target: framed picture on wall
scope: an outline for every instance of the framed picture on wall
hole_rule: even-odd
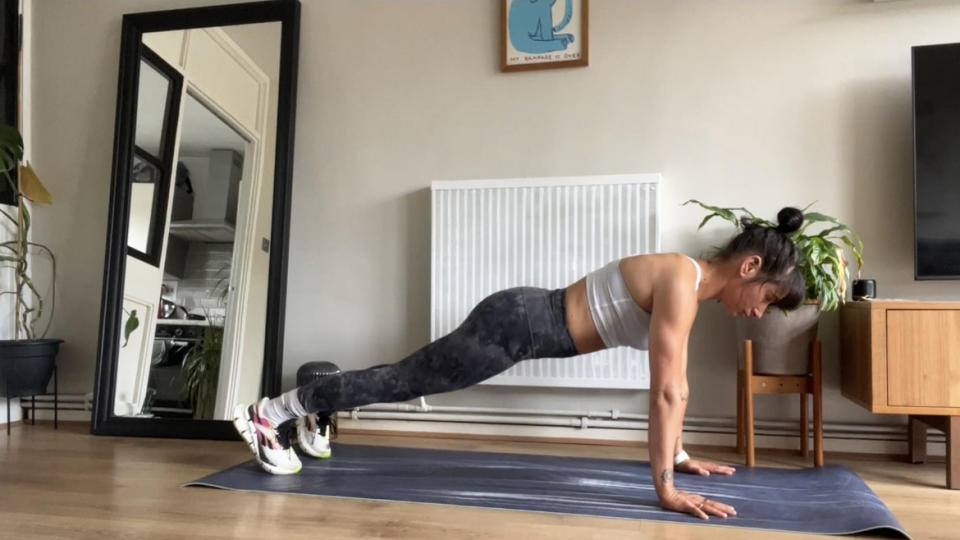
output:
[[[501,72],[584,66],[588,66],[588,0],[501,0]]]

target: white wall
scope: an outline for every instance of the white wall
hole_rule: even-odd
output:
[[[876,279],[882,296],[960,299],[958,283],[912,281],[912,200],[909,55],[911,45],[960,41],[960,5],[950,2],[791,1],[597,1],[590,4],[590,67],[511,74],[498,73],[498,3],[432,1],[308,1],[302,7],[299,92],[287,309],[285,386],[291,386],[299,363],[322,358],[351,369],[397,360],[426,342],[428,333],[429,270],[429,184],[431,180],[647,172],[663,173],[663,248],[697,254],[722,241],[729,231],[718,226],[695,235],[701,212],[678,204],[691,197],[726,205],[743,205],[771,216],[782,206],[819,201],[816,208],[850,223],[862,234],[867,247],[865,274]],[[60,255],[62,293],[53,335],[67,339],[62,353],[64,391],[88,391],[92,388],[110,172],[121,13],[202,3],[197,2],[45,0],[34,6],[34,163],[61,205],[36,211],[36,233]],[[734,404],[732,322],[714,306],[704,306],[691,338],[691,416],[733,416]],[[482,388],[432,398],[433,403],[647,410],[643,393]],[[827,422],[890,422],[898,419],[870,415],[838,395],[837,315],[822,319],[827,374],[825,413]],[[796,417],[794,399],[759,398],[760,419]]]

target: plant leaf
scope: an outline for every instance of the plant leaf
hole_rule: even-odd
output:
[[[684,206],[690,203],[695,203],[703,208],[712,212],[703,219],[698,227],[698,231],[711,219],[714,217],[720,217],[730,222],[735,228],[739,229],[741,225],[739,220],[736,215],[731,209],[708,205],[697,200],[692,199],[683,203]]]
[[[850,248],[857,262],[858,268],[861,268],[863,265],[863,261],[860,249],[859,251],[851,239],[846,236],[841,236],[840,240]]]
[[[804,220],[810,222],[829,222],[837,224],[841,224],[837,219],[818,212],[810,212],[804,214]]]
[[[27,163],[20,167],[20,193],[28,199],[36,203],[47,204],[52,204],[52,196],[40,180],[31,166]]]
[[[129,318],[125,324],[124,331],[124,342],[122,348],[127,346],[130,335],[136,330],[140,323],[137,317],[137,309],[131,310]]]
[[[729,221],[730,217],[723,215],[719,213],[712,213],[704,217],[704,218],[698,226],[697,229],[698,230],[702,229],[712,218],[716,217],[720,217]]]
[[[831,228],[823,230],[816,235],[826,239],[828,235],[838,231],[847,230],[845,231],[850,231],[849,227],[841,224]]]
[[[23,156],[23,142],[22,137],[16,127],[6,124],[0,124],[0,171],[6,172],[13,170],[21,160]]]
[[[32,224],[30,212],[25,205],[21,204],[20,206],[22,238],[25,240]]]
[[[28,246],[36,247],[45,251],[48,255],[50,257],[52,269],[51,275],[50,304],[50,315],[47,320],[47,324],[40,335],[41,339],[46,336],[52,323],[55,314],[56,300],[56,287],[57,265],[57,261],[52,251],[46,245],[32,242],[27,242]]]

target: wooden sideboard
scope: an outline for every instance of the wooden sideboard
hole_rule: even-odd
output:
[[[843,395],[874,413],[909,415],[909,450],[911,460],[916,463],[924,461],[926,450],[926,425],[945,431],[947,438],[947,488],[960,490],[960,302],[883,300],[846,303],[840,308],[841,386]]]

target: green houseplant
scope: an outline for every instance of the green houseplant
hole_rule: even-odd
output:
[[[207,327],[199,343],[192,348],[184,360],[183,373],[185,377],[184,392],[194,411],[194,419],[212,419],[215,411],[215,403],[218,387],[224,334],[223,317],[219,317],[219,324],[212,324],[218,319],[207,310],[204,318],[212,323]],[[215,276],[221,276],[210,293],[217,299],[217,307],[222,308],[226,306],[229,289],[229,265],[219,268]]]
[[[201,340],[188,354],[184,361],[183,370],[185,378],[184,391],[192,406],[195,419],[213,419],[222,349],[224,332],[222,327],[210,325],[206,328]]]
[[[55,305],[56,260],[51,250],[45,245],[29,241],[29,232],[33,220],[28,202],[40,204],[51,204],[52,198],[29,164],[23,163],[23,142],[20,132],[13,126],[0,124],[0,174],[15,197],[16,204],[7,208],[0,208],[0,220],[7,222],[14,234],[12,240],[0,242],[0,269],[13,271],[13,290],[0,290],[0,296],[13,296],[14,339],[0,341],[0,356],[3,360],[0,371],[0,396],[9,398],[27,395],[44,394],[54,370],[56,355],[63,340],[46,338]],[[49,256],[52,266],[52,283],[50,289],[49,315],[42,331],[39,327],[48,306],[35,284],[30,269],[31,253],[41,252]],[[19,173],[19,182],[15,182],[12,173],[16,169]]]
[[[856,261],[858,277],[863,263],[863,242],[858,234],[835,218],[818,212],[808,212],[812,204],[803,209],[803,223],[799,229],[788,236],[796,245],[800,253],[800,270],[805,280],[807,302],[789,314],[773,307],[760,321],[737,319],[738,339],[753,339],[757,372],[775,374],[806,373],[807,349],[816,336],[817,324],[821,312],[835,310],[844,302],[850,274],[844,248],[848,248]],[[776,227],[777,223],[760,217],[743,207],[720,207],[689,199],[684,205],[696,204],[708,212],[697,227],[700,231],[713,217],[729,221],[739,233],[747,222]]]

